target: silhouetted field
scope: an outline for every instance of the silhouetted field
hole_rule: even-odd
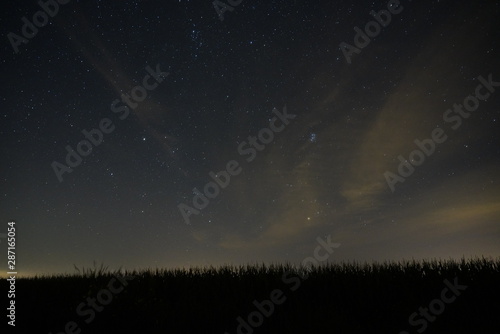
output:
[[[477,259],[466,261],[437,261],[373,264],[369,265],[349,264],[332,264],[307,270],[288,265],[199,268],[183,270],[154,270],[108,273],[104,270],[92,270],[73,275],[18,279],[16,286],[16,333],[23,329],[36,329],[38,333],[239,333],[398,333],[405,331],[412,333],[465,333],[500,334],[500,260]],[[413,316],[414,325],[409,324],[409,317],[421,307],[430,308],[429,319],[422,315]],[[6,281],[2,279],[2,291],[7,291]],[[128,279],[116,279],[128,275]],[[450,284],[460,286],[451,289]]]

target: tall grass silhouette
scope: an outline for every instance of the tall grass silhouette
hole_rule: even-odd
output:
[[[409,261],[374,263],[331,263],[312,268],[305,268],[286,263],[282,264],[233,265],[168,269],[118,270],[111,273],[105,265],[81,269],[75,266],[76,273],[61,275],[43,275],[18,279],[16,303],[18,307],[17,327],[55,333],[64,332],[64,325],[69,321],[75,321],[85,333],[237,333],[237,316],[244,318],[256,308],[251,302],[266,300],[273,289],[280,289],[286,298],[285,303],[276,306],[274,312],[253,333],[303,333],[320,330],[335,333],[398,333],[402,330],[409,330],[408,319],[410,314],[440,295],[444,279],[453,280],[456,276],[459,282],[467,285],[468,289],[452,304],[447,305],[445,312],[429,325],[425,333],[498,333],[500,308],[500,259],[475,258],[477,259],[455,261],[451,260]],[[75,311],[77,306],[106,287],[112,277],[134,276],[134,280],[100,312],[92,323],[86,324]]]

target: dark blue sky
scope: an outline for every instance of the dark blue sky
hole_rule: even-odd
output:
[[[17,221],[18,273],[73,272],[73,265],[88,266],[94,261],[113,267],[136,268],[288,261],[298,263],[313,252],[317,238],[329,235],[341,245],[332,261],[352,260],[371,261],[472,256],[500,256],[499,111],[500,104],[499,3],[494,1],[383,2],[312,1],[244,1],[219,17],[211,1],[72,1],[48,8],[47,25],[36,1],[8,2],[0,14],[3,40],[1,47],[1,180],[0,222]],[[40,23],[36,35],[27,26],[24,38],[22,26],[35,20]],[[193,203],[193,188],[203,193],[208,182],[208,190]],[[370,12],[380,13],[380,26]],[[68,150],[76,152],[66,161]],[[59,180],[53,162],[61,171]]]

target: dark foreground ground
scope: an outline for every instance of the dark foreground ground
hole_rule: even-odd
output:
[[[478,260],[457,262],[443,261],[397,263],[369,265],[340,264],[317,268],[307,273],[287,265],[266,267],[254,266],[179,270],[106,273],[98,270],[86,271],[77,275],[18,279],[16,283],[16,322],[15,332],[10,325],[7,332],[26,333],[32,332],[41,333],[129,333],[329,333],[467,333],[500,334],[500,260]],[[1,280],[1,291],[8,291],[7,281]]]

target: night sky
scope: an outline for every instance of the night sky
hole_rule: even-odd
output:
[[[62,1],[47,9],[54,15],[35,14],[43,8],[35,1],[7,1],[2,8],[0,143],[0,211],[1,233],[7,233],[7,221],[16,220],[18,274],[75,272],[73,265],[89,267],[94,262],[128,269],[284,262],[298,263],[312,254],[319,236],[341,244],[329,261],[369,261],[500,256],[500,60],[500,2],[496,1],[335,1],[230,1],[220,0],[219,15],[212,1]],[[41,27],[30,29],[34,16]]]

